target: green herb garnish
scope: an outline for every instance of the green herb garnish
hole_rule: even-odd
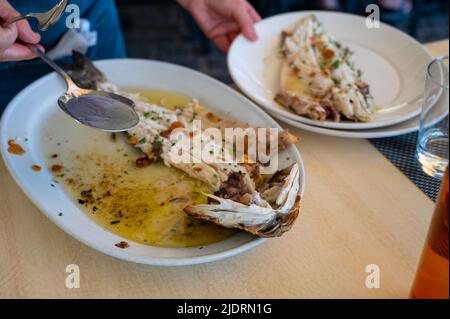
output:
[[[336,60],[331,66],[331,67],[333,70],[337,69],[340,65],[340,64],[339,60]]]
[[[341,82],[339,79],[333,77],[331,78],[335,86],[340,86]]]
[[[358,69],[357,72],[358,79],[359,78],[361,78],[363,74],[362,70]]]

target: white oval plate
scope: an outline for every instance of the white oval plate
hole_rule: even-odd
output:
[[[46,216],[67,233],[87,245],[108,255],[133,262],[155,265],[176,266],[209,262],[233,256],[261,244],[264,240],[244,233],[240,233],[226,240],[200,248],[163,248],[144,245],[130,241],[104,229],[92,220],[58,187],[51,187],[52,175],[44,168],[39,174],[30,169],[33,164],[46,163],[49,155],[49,137],[69,142],[65,147],[77,151],[80,147],[96,149],[104,147],[105,133],[77,124],[57,107],[56,100],[65,91],[64,82],[53,73],[48,75],[33,83],[16,96],[7,108],[0,123],[1,145],[0,149],[7,167],[17,183],[28,197],[35,203]],[[202,103],[218,113],[232,117],[236,115],[240,120],[262,127],[280,127],[276,122],[254,104],[227,86],[205,75],[183,67],[160,62],[131,60],[108,60],[95,63],[111,81],[122,87],[150,88],[175,92],[199,99]],[[302,159],[294,145],[287,150],[290,157],[299,164],[301,175],[301,195],[304,191],[305,177]],[[27,150],[23,156],[16,156],[7,152],[7,143],[8,139],[15,139]],[[114,245],[123,240],[130,242],[130,248],[120,249]],[[58,212],[64,212],[62,216],[58,216]]]
[[[276,117],[281,117],[311,125],[326,128],[352,130],[377,128],[396,124],[411,119],[419,114],[421,105],[420,100],[423,91],[427,64],[431,61],[432,57],[424,47],[410,36],[382,22],[379,29],[368,29],[365,24],[365,17],[342,13],[314,11],[303,11],[274,16],[257,23],[256,28],[259,39],[255,42],[248,41],[241,35],[234,41],[228,56],[228,68],[234,81],[244,93]],[[358,123],[347,121],[336,123],[332,121],[315,121],[291,112],[274,101],[274,96],[279,90],[279,77],[281,61],[279,53],[280,36],[282,31],[291,28],[303,15],[315,14],[324,25],[325,29],[338,40],[355,52],[354,59],[356,66],[364,72],[363,79],[369,83],[378,111],[371,122],[363,123]]]

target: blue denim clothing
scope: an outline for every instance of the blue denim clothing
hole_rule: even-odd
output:
[[[88,49],[87,55],[93,60],[112,58],[124,58],[126,55],[124,41],[116,8],[113,0],[71,0],[69,3],[77,4],[80,9],[81,17],[90,21],[92,30],[96,30],[98,34],[98,40],[96,45]],[[25,87],[35,80],[52,71],[49,67],[39,60],[15,62],[0,62],[0,115],[11,99]],[[65,13],[61,18],[58,23],[46,32],[41,32],[42,38],[41,44],[45,47],[47,51],[54,47],[67,30],[65,20],[69,13]],[[56,0],[10,0],[11,5],[21,13],[46,11],[56,3]],[[38,30],[35,22],[30,21],[32,26],[33,30]],[[57,62],[65,62],[70,63],[70,58]]]

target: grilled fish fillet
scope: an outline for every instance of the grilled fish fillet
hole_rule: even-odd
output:
[[[373,115],[373,103],[368,85],[361,80],[361,71],[357,70],[351,60],[352,54],[349,49],[345,48],[332,37],[326,33],[323,27],[314,15],[309,15],[302,18],[292,32],[283,32],[281,50],[283,61],[280,73],[280,91],[274,99],[297,114],[321,121],[328,119],[339,121],[342,116],[349,120],[366,122],[371,120]]]

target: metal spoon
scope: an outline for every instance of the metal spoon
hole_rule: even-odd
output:
[[[110,132],[117,132],[126,131],[137,125],[139,121],[139,117],[134,109],[135,105],[133,101],[117,94],[100,91],[90,90],[79,88],[73,81],[68,74],[38,48],[32,45],[27,45],[35,54],[55,70],[61,76],[65,79],[67,86],[67,92],[58,99],[58,104],[62,110],[75,119],[79,123],[95,128]]]
[[[12,19],[3,24],[5,27],[11,24],[24,19],[33,18],[37,19],[39,23],[39,30],[45,31],[55,24],[59,19],[64,11],[68,3],[68,0],[61,0],[60,2],[47,12],[41,13],[31,13],[19,16]]]

